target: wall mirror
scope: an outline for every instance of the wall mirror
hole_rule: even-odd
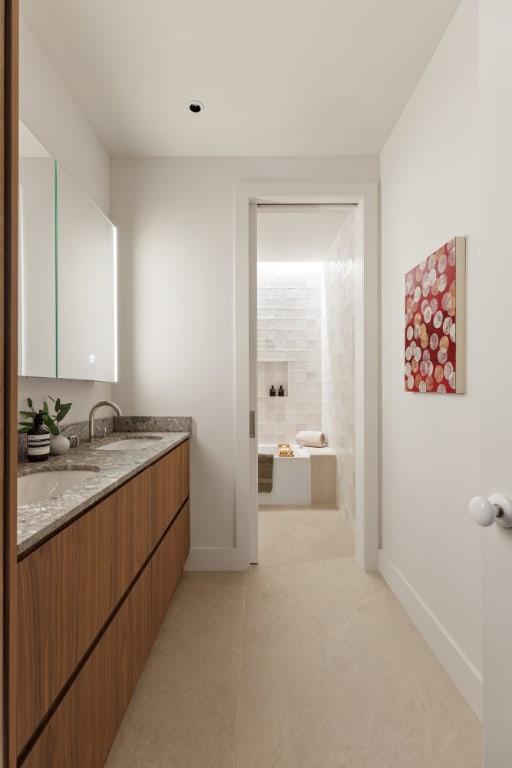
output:
[[[18,328],[18,374],[26,376],[56,377],[56,314],[55,289],[55,162],[50,154],[24,125],[20,122],[19,145],[20,149],[19,172],[19,265],[18,298],[19,309]]]
[[[106,381],[117,381],[117,264],[115,227],[25,126],[20,121],[20,180],[19,319],[19,375],[27,376]]]

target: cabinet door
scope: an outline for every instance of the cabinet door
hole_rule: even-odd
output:
[[[181,569],[182,571],[190,551],[190,504],[188,501],[181,512],[180,546],[181,544],[180,553]]]
[[[177,494],[177,450],[173,450],[151,467],[153,486],[153,526],[152,535],[154,546],[160,540],[179,508]]]
[[[18,685],[17,708],[17,748],[19,753],[61,691],[150,553],[150,525],[148,511],[150,504],[149,472],[143,472],[18,563]]]
[[[148,565],[138,580],[47,725],[23,764],[24,768],[102,768],[121,722],[151,647],[150,628],[150,605],[151,573]]]
[[[178,531],[181,514],[168,531],[153,556],[151,564],[152,572],[152,610],[151,614],[152,638],[154,640],[167,611],[182,572],[180,550],[180,540]]]
[[[170,528],[157,549],[152,559],[152,638],[155,639],[173,596],[183,571],[183,567],[189,552],[189,503],[187,502]]]
[[[177,466],[176,470],[177,492],[177,508],[180,508],[189,495],[189,442],[188,440],[178,446],[176,450],[176,458]]]

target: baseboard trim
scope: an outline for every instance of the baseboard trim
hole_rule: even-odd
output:
[[[480,720],[482,720],[483,700],[483,687],[481,675],[445,628],[433,613],[394,563],[383,550],[379,550],[379,570],[382,576],[428,644],[464,698]]]
[[[185,571],[242,571],[248,569],[248,563],[247,556],[237,548],[191,548],[185,567]]]

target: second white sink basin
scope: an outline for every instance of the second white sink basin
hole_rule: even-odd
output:
[[[44,471],[18,477],[17,482],[18,506],[22,506],[40,502],[44,500],[58,497],[61,494],[78,486],[83,482],[91,479],[96,476],[96,470],[58,470],[56,471]]]
[[[113,451],[136,450],[150,447],[154,441],[162,440],[157,436],[146,436],[148,437],[128,438],[118,440],[98,447],[98,450]]]

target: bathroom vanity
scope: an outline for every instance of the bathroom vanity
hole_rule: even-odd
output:
[[[17,743],[18,765],[29,768],[100,768],[104,763],[179,580],[189,551],[189,433],[164,433],[150,442],[142,437],[140,450],[109,450],[107,443],[122,439],[123,435],[92,443],[76,452],[73,459],[59,459],[40,471],[66,466],[95,467],[93,479],[49,502],[20,508],[18,580],[18,642]]]

